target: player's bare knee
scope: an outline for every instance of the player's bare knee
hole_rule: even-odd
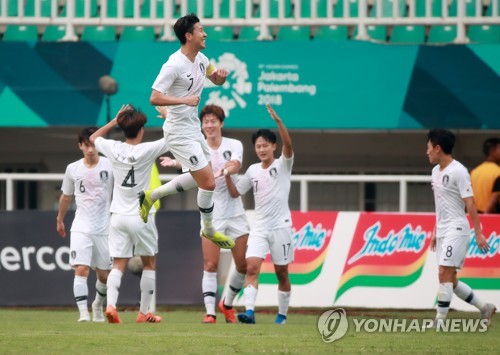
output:
[[[75,268],[75,275],[77,276],[84,277],[88,277],[89,273],[89,267],[85,265],[76,265]]]
[[[217,272],[218,267],[218,263],[212,260],[206,260],[204,263],[204,271],[211,272]]]

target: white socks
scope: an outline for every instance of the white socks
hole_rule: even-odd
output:
[[[453,285],[450,281],[449,283],[440,283],[438,291],[438,303],[436,319],[446,319],[449,309],[453,294]]]
[[[88,312],[88,292],[87,277],[75,276],[74,279],[74,283],[73,288],[75,300],[79,310],[81,314],[82,313]]]
[[[472,289],[466,284],[460,281],[458,281],[458,283],[454,290],[454,292],[458,297],[466,302],[467,302],[476,307],[480,310],[484,307],[485,303],[480,300],[474,293]]]
[[[203,229],[209,236],[213,236],[215,230],[212,224],[213,212],[214,205],[213,202],[213,191],[204,190],[199,188],[197,197],[197,201],[200,212],[202,225]]]
[[[97,279],[96,284],[96,293],[95,302],[96,300],[97,304],[102,305],[105,303],[107,295],[107,289],[106,284],[102,283],[99,279]]]
[[[153,202],[161,198],[166,196],[171,195],[194,188],[198,185],[190,173],[185,173],[175,177],[175,178],[152,191],[151,198]]]
[[[256,299],[258,291],[253,285],[249,285],[244,289],[245,305],[246,310],[250,310],[254,311],[255,307]]]
[[[209,315],[215,315],[215,306],[217,287],[217,272],[210,272],[204,271],[203,275],[202,284],[202,289],[203,293],[206,312]]]
[[[291,294],[291,291],[282,291],[278,290],[278,313],[286,316],[289,306]]]
[[[140,308],[140,312],[144,314],[148,313],[154,292],[155,288],[155,274],[156,276],[155,270],[143,270],[140,282],[141,295]]]
[[[121,279],[123,275],[123,274],[120,270],[116,269],[113,268],[110,273],[107,280],[107,293],[108,305],[110,305],[116,309],[116,305],[119,293],[119,289],[121,284]]]
[[[229,306],[227,307],[232,307],[234,300],[236,296],[240,291],[244,284],[246,275],[240,273],[235,270],[229,275],[229,288],[227,289],[223,299],[224,299],[224,305]]]

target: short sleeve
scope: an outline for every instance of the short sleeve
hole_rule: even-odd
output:
[[[61,188],[62,193],[65,195],[70,196],[74,195],[74,180],[71,173],[72,169],[70,164],[66,169],[63,180]]]
[[[470,176],[465,168],[463,169],[458,170],[457,179],[457,187],[462,198],[472,197],[473,196],[473,192],[471,184]]]
[[[176,71],[173,64],[169,59],[162,67],[152,87],[153,89],[162,93],[166,93],[167,91],[172,85],[176,78]]]

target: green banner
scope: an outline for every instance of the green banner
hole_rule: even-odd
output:
[[[500,44],[457,46],[382,45],[356,41],[325,41],[315,40],[300,42],[208,42],[208,47],[204,52],[216,66],[229,70],[230,74],[226,83],[219,88],[207,81],[201,104],[218,104],[224,108],[227,115],[226,128],[247,128],[274,127],[264,108],[265,103],[271,103],[292,129],[423,129],[435,127],[481,129],[500,129],[500,79]],[[0,42],[0,126],[33,127],[101,125],[108,119],[105,95],[99,90],[98,81],[101,76],[110,75],[117,80],[119,89],[111,98],[111,118],[123,103],[131,103],[145,111],[150,119],[147,126],[157,127],[162,125],[149,101],[151,87],[161,67],[171,54],[179,48],[179,43],[152,42],[50,43]]]

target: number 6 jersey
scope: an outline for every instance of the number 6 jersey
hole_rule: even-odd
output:
[[[113,186],[113,177],[111,164],[109,160],[101,156],[96,166],[89,168],[85,166],[83,158],[68,165],[66,169],[61,189],[63,194],[69,196],[74,196],[77,208],[75,213],[75,217],[72,223],[71,232],[77,232],[86,233],[94,235],[108,235],[109,212],[111,197]]]

